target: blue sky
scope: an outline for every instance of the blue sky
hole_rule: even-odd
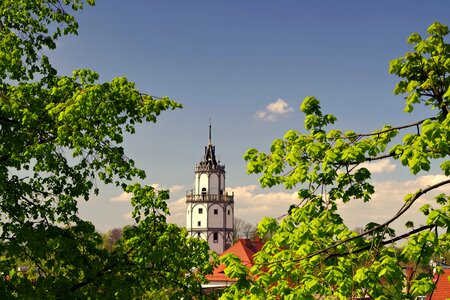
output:
[[[262,190],[257,187],[257,177],[246,174],[243,153],[251,147],[267,151],[273,139],[281,137],[288,129],[303,130],[303,116],[297,111],[303,97],[313,95],[320,99],[324,111],[338,116],[337,128],[354,129],[359,132],[375,130],[385,124],[401,125],[430,115],[423,109],[408,115],[403,112],[403,98],[392,94],[397,79],[387,73],[389,61],[410,50],[405,38],[412,32],[423,33],[434,20],[450,25],[450,2],[444,1],[188,1],[133,1],[103,0],[77,14],[80,23],[79,36],[62,38],[51,58],[61,74],[70,74],[73,69],[89,68],[99,72],[101,82],[124,75],[143,92],[158,96],[168,96],[183,104],[184,109],[164,113],[156,124],[139,126],[137,134],[126,138],[125,147],[129,154],[148,175],[146,183],[172,189],[172,221],[184,225],[182,195],[193,186],[195,164],[199,161],[207,141],[209,118],[213,127],[213,143],[227,171],[227,186],[236,192],[236,216],[254,224],[265,215],[277,216],[296,198],[291,195],[296,191]],[[81,206],[80,214],[93,221],[101,231],[131,223],[127,216],[131,207],[119,190],[103,187],[100,196]],[[396,186],[410,178],[396,166],[388,164],[374,178],[381,183]],[[357,226],[362,220],[353,219],[350,226]]]

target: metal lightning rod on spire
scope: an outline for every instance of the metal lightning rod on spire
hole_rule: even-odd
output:
[[[209,120],[209,145],[211,145],[211,117]]]

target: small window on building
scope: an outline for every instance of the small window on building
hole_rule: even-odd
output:
[[[230,215],[230,210],[228,210],[227,214]]]
[[[198,227],[202,226],[201,225],[201,221],[198,221]]]
[[[200,232],[198,232],[197,235],[198,238],[202,237],[201,236]]]
[[[213,234],[213,241],[214,243],[218,243],[218,234],[219,233],[215,232]]]
[[[203,214],[203,208],[199,208],[198,211],[199,214]]]
[[[218,215],[218,209],[214,209],[213,213],[215,214],[213,215]]]
[[[202,195],[206,195],[206,189],[204,186],[202,189]]]

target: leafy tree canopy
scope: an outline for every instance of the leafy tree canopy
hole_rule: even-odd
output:
[[[145,172],[135,166],[133,160],[127,157],[121,144],[125,133],[133,134],[137,123],[155,122],[159,114],[166,110],[181,108],[180,104],[168,98],[156,98],[142,93],[124,77],[115,78],[110,82],[98,82],[99,74],[90,70],[75,70],[72,76],[59,76],[45,53],[55,48],[57,39],[63,35],[77,34],[78,23],[71,14],[87,5],[94,5],[94,0],[1,0],[0,5],[0,246],[0,271],[7,280],[0,280],[0,294],[2,299],[105,298],[125,299],[138,297],[152,290],[164,290],[173,298],[201,296],[200,284],[204,281],[204,274],[211,270],[207,245],[202,241],[187,238],[187,231],[166,222],[168,192],[137,184],[129,184],[132,180],[145,178]],[[102,239],[92,224],[79,218],[77,206],[78,201],[88,200],[91,195],[98,193],[97,182],[115,185],[132,194],[133,214],[136,224],[126,229],[111,253],[102,247]]]
[[[424,39],[417,33],[412,34],[407,40],[414,50],[390,62],[389,72],[400,77],[400,81],[395,88],[395,94],[406,95],[405,112],[412,112],[416,105],[430,106],[432,117],[407,125],[395,127],[387,125],[371,133],[361,134],[354,131],[343,132],[331,127],[336,120],[332,114],[323,114],[318,98],[306,97],[300,107],[305,116],[304,126],[307,133],[292,130],[273,142],[269,154],[250,148],[244,157],[248,163],[247,172],[261,174],[260,182],[263,187],[282,185],[289,189],[298,187],[299,202],[292,206],[281,222],[267,217],[257,226],[261,235],[273,232],[273,236],[255,257],[255,265],[248,271],[234,256],[226,256],[223,260],[227,265],[226,274],[238,280],[221,298],[226,299],[354,299],[368,297],[372,299],[411,299],[432,293],[435,286],[434,274],[417,267],[421,264],[428,264],[432,257],[439,257],[450,249],[449,218],[449,195],[441,194],[436,197],[434,203],[422,206],[418,212],[426,216],[426,225],[414,228],[412,222],[407,222],[406,234],[397,235],[391,227],[418,199],[442,186],[450,184],[450,163],[449,159],[450,121],[449,107],[450,101],[450,45],[443,40],[449,33],[448,27],[435,22],[426,30],[429,36]],[[389,159],[398,161],[415,175],[429,171],[432,161],[438,162],[444,179],[434,185],[419,187],[405,197],[400,209],[381,224],[368,223],[361,234],[349,229],[338,212],[338,207],[349,201],[370,201],[375,192],[370,172],[362,163]],[[404,249],[400,252],[389,246],[396,242],[405,240]],[[413,268],[407,273],[402,267],[408,265]],[[442,269],[437,267],[437,274],[442,273]]]
[[[246,222],[242,219],[238,218],[234,218],[233,231],[233,238],[235,243],[238,239],[244,238],[247,239],[252,239],[256,238],[256,226]]]

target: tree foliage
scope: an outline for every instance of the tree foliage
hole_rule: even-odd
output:
[[[113,249],[120,239],[122,238],[123,234],[123,229],[121,228],[115,228],[111,230],[109,230],[106,234],[102,234],[103,243],[103,247],[109,252],[112,252]]]
[[[305,115],[304,125],[306,133],[290,130],[282,138],[273,141],[269,154],[250,148],[244,157],[248,163],[247,172],[261,174],[260,182],[263,187],[282,185],[289,189],[299,187],[298,196],[299,202],[295,204],[281,221],[266,217],[258,226],[259,233],[276,232],[254,259],[255,264],[249,271],[232,256],[227,256],[222,260],[228,265],[226,274],[239,280],[223,295],[223,299],[350,299],[367,296],[373,299],[411,299],[431,293],[435,287],[432,273],[417,267],[429,262],[432,257],[439,257],[450,249],[449,218],[449,195],[441,194],[435,197],[435,203],[422,206],[418,212],[426,216],[426,225],[414,228],[412,222],[407,222],[405,234],[397,235],[391,227],[419,199],[428,193],[450,183],[450,163],[449,159],[450,121],[449,107],[450,99],[450,45],[444,41],[449,32],[448,27],[434,22],[427,30],[428,36],[425,40],[416,32],[407,39],[413,47],[412,51],[391,62],[389,72],[402,78],[395,88],[395,94],[406,95],[405,112],[411,113],[416,105],[430,106],[432,116],[412,124],[395,127],[387,125],[369,134],[359,134],[354,131],[343,132],[332,127],[336,119],[333,115],[323,113],[318,99],[311,97],[305,98],[300,108]],[[371,173],[362,163],[380,160],[397,160],[414,175],[429,171],[434,160],[438,163],[444,179],[434,185],[421,187],[405,196],[404,202],[399,204],[401,208],[381,224],[368,223],[362,233],[351,230],[346,226],[338,211],[339,206],[350,201],[370,201],[375,192],[371,179]],[[396,242],[406,240],[401,252],[389,246]],[[402,268],[407,263],[412,263],[412,273],[406,273]],[[443,272],[438,266],[437,273]]]
[[[94,0],[2,0],[0,4],[0,233],[0,271],[7,280],[0,280],[0,294],[2,299],[107,298],[125,299],[138,297],[151,290],[170,290],[173,298],[201,296],[200,284],[204,281],[204,274],[211,270],[207,245],[203,241],[187,238],[187,231],[166,222],[168,192],[130,183],[135,179],[145,179],[145,172],[135,166],[134,161],[126,156],[122,143],[125,134],[134,134],[136,124],[154,122],[159,114],[167,110],[181,108],[180,104],[168,98],[158,98],[143,94],[135,88],[134,84],[123,77],[100,83],[98,74],[90,70],[75,70],[71,76],[59,76],[45,53],[55,49],[57,39],[64,35],[77,33],[78,24],[72,14],[86,5],[94,5]],[[78,215],[78,202],[88,200],[92,194],[98,194],[97,182],[115,185],[132,194],[133,214],[136,223],[124,231],[123,236],[110,253],[102,247],[102,239],[91,223],[83,220]]]
[[[253,225],[244,221],[244,220],[239,218],[235,218],[234,220],[233,233],[234,242],[241,238],[252,239],[256,238],[256,229],[255,225]]]

